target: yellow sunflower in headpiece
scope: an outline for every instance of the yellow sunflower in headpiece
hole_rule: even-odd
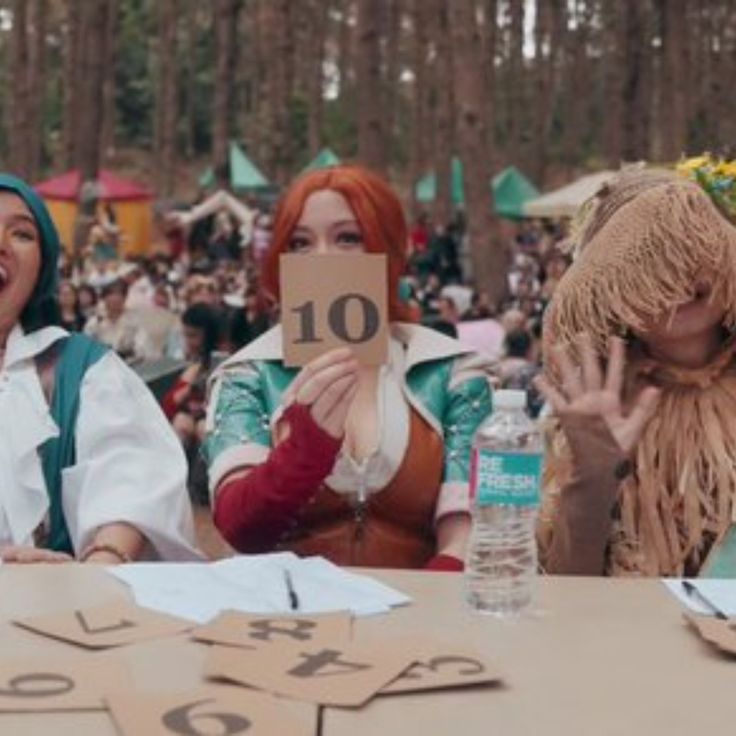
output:
[[[723,213],[732,221],[736,222],[736,161],[728,161],[721,158],[716,158],[709,154],[705,154],[700,156],[681,160],[676,167],[676,171],[682,175],[698,183],[706,192]]]

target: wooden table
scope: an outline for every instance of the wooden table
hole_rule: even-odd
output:
[[[572,578],[542,578],[536,614],[512,624],[474,615],[465,610],[461,597],[462,577],[446,573],[373,572],[376,576],[411,595],[416,602],[389,615],[358,620],[357,635],[418,635],[435,638],[448,637],[476,646],[496,662],[507,683],[503,687],[379,698],[360,711],[324,709],[321,734],[359,736],[504,734],[625,736],[724,733],[732,727],[736,663],[718,654],[685,627],[680,608],[658,581]],[[11,618],[97,604],[127,594],[127,588],[92,565],[25,566],[0,566],[0,650],[5,657],[69,651],[70,646],[33,635],[6,622]],[[205,648],[178,637],[117,649],[113,655],[124,659],[139,687],[154,691],[181,690],[197,686]],[[116,733],[105,713],[0,715],[0,734],[106,735]]]

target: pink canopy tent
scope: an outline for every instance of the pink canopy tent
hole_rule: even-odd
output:
[[[101,203],[109,203],[113,209],[122,235],[121,248],[126,256],[145,253],[150,245],[152,222],[152,207],[153,195],[151,191],[135,182],[118,176],[106,170],[101,170],[99,177],[99,198]],[[72,170],[51,178],[36,185],[35,189],[45,200],[63,243],[70,249],[77,215],[81,177],[78,170]]]

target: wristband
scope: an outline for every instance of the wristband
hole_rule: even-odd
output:
[[[117,557],[123,563],[128,563],[132,561],[131,557],[128,554],[118,547],[109,543],[93,543],[86,547],[79,559],[80,562],[85,562],[93,554],[97,552],[107,552]]]

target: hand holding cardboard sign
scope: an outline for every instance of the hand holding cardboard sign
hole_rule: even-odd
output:
[[[286,407],[294,402],[309,406],[311,415],[316,424],[331,436],[337,439],[343,435],[345,422],[349,408],[358,386],[358,364],[349,349],[342,348],[330,351],[307,364],[296,377],[283,398]]]

